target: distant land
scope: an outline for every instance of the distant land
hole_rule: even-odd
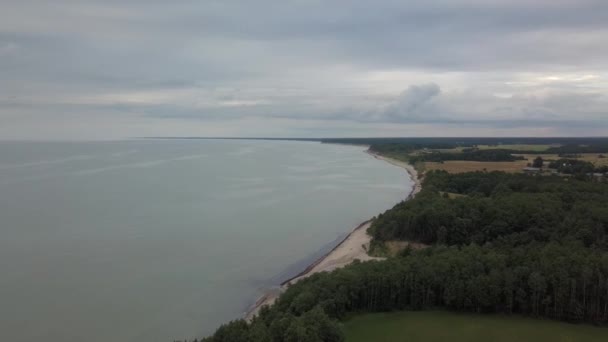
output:
[[[338,137],[309,138],[305,137],[218,137],[194,136],[142,136],[144,137],[133,137],[139,139],[193,139],[216,140],[264,140],[287,141],[339,142],[342,143],[349,142],[358,143],[362,142],[375,143],[406,143],[410,142],[429,143],[435,143],[444,142],[468,144],[480,144],[489,142],[498,143],[520,143],[541,144],[553,142],[561,142],[578,143],[608,141],[608,136],[582,137],[578,137],[574,136],[570,137]]]

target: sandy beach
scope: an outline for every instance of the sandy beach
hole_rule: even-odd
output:
[[[409,174],[411,179],[414,183],[414,187],[408,197],[408,199],[413,197],[422,190],[422,182],[416,169],[411,165],[403,161],[398,160],[386,157],[368,150],[365,152],[377,159],[382,160],[396,166],[404,168]]]
[[[280,295],[283,292],[291,285],[318,272],[328,272],[346,266],[356,260],[365,261],[377,259],[380,260],[383,258],[370,257],[367,253],[371,239],[371,237],[366,233],[371,224],[371,219],[359,225],[350,233],[345,237],[346,238],[324,256],[318,259],[304,270],[294,277],[284,281],[279,288],[268,292],[258,300],[252,308],[247,313],[245,318],[250,321],[259,311],[264,305],[272,305]]]
[[[355,227],[338,245],[325,255],[314,262],[296,276],[281,283],[280,288],[270,291],[260,298],[256,302],[245,314],[245,319],[249,321],[254,318],[262,307],[268,305],[272,305],[277,299],[290,285],[295,283],[318,272],[330,272],[336,269],[344,267],[350,264],[355,260],[366,261],[384,259],[369,256],[367,252],[372,238],[367,234],[367,230],[370,226],[373,220],[368,220]],[[405,169],[414,183],[411,191],[405,199],[410,199],[416,195],[421,189],[421,182],[415,169],[410,165],[404,162],[379,155],[368,150],[365,152],[375,158]]]

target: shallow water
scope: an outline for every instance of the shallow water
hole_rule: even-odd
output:
[[[49,143],[4,142],[0,143],[0,333],[1,341],[169,341],[205,335],[225,321],[239,317],[264,289],[299,270],[305,263],[361,222],[392,206],[407,195],[412,184],[404,170],[372,158],[359,147],[302,142],[190,140],[136,140],[116,142]]]

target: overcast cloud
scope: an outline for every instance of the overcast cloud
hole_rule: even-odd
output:
[[[300,0],[289,1],[251,0],[233,1],[87,0],[0,0],[0,139],[109,139],[140,136],[262,136],[285,137],[361,136],[544,136],[607,135],[608,123],[608,0],[491,0],[381,1],[356,0],[340,1]]]

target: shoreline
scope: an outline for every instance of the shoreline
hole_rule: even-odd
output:
[[[365,261],[374,260],[381,260],[385,258],[372,257],[367,254],[371,240],[371,236],[367,235],[367,230],[371,225],[373,218],[360,223],[333,248],[328,252],[313,262],[296,275],[281,282],[279,287],[275,289],[266,291],[244,314],[244,318],[248,323],[257,315],[262,307],[273,305],[282,293],[291,285],[307,277],[320,272],[330,272],[336,269],[341,268],[350,264],[355,260]],[[412,189],[404,200],[408,200],[414,197],[417,193],[421,191],[421,182],[415,169],[410,165],[404,162],[386,157],[370,151],[367,149],[364,153],[395,166],[405,169],[413,183]]]
[[[408,200],[414,197],[418,193],[422,190],[422,182],[416,169],[411,165],[405,162],[395,159],[387,157],[369,150],[367,150],[364,152],[370,155],[376,159],[381,160],[398,167],[404,168],[408,173],[411,179],[414,183],[413,187],[410,193],[405,199]]]
[[[353,233],[362,228],[367,227],[374,221],[370,219],[363,222],[356,227],[349,233],[334,247],[328,252],[314,261],[312,264],[308,265],[305,269],[294,276],[282,282],[280,285],[281,286],[289,285],[309,274],[326,259],[346,242]]]

